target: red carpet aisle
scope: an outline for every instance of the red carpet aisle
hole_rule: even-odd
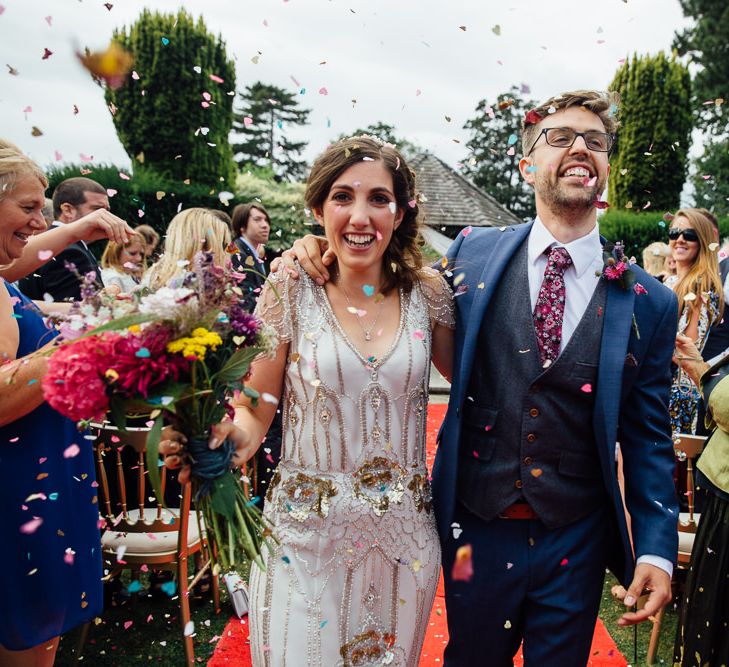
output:
[[[208,667],[249,667],[251,663],[250,659],[248,619],[231,618],[225,629],[212,657],[208,663]],[[421,667],[443,665],[443,651],[448,638],[443,587],[441,579],[429,623],[429,628],[424,645],[420,663]],[[590,667],[627,667],[627,661],[618,650],[601,621],[597,620],[591,652]],[[445,414],[446,404],[433,404],[428,407],[427,437],[428,441],[427,458],[428,467],[432,468],[433,459],[435,454],[435,437]],[[520,651],[515,661],[515,665],[522,665],[522,656]]]

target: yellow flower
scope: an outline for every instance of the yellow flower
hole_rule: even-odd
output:
[[[192,331],[191,337],[184,337],[168,343],[166,350],[171,353],[181,353],[185,358],[193,357],[200,361],[204,360],[206,352],[208,348],[215,350],[218,346],[222,344],[222,339],[217,333],[209,331],[202,326]]]

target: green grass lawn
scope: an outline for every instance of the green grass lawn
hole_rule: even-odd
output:
[[[139,593],[136,600],[132,599],[119,606],[107,609],[99,625],[92,625],[80,664],[98,667],[132,667],[148,664],[163,664],[167,667],[184,666],[184,653],[181,640],[178,597],[151,597],[144,593]],[[644,666],[652,624],[646,622],[637,628],[638,660],[634,661],[634,628],[618,628],[617,620],[623,612],[623,607],[610,596],[610,588],[616,581],[608,574],[604,588],[600,616],[619,649],[633,667]],[[221,635],[233,611],[223,587],[221,591],[222,613],[215,615],[211,596],[200,602],[191,601],[191,612],[195,627],[194,639],[196,662],[206,664],[213,652],[217,641],[212,639]],[[664,617],[657,660],[657,665],[672,665],[672,653],[677,613],[671,604]],[[75,664],[75,649],[79,634],[78,629],[63,637],[56,662],[56,666],[69,667]]]

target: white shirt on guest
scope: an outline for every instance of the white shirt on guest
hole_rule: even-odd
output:
[[[573,263],[565,271],[564,277],[565,287],[565,307],[560,352],[564,349],[580,322],[598,284],[603,267],[603,252],[597,225],[585,236],[566,244],[557,242],[537,216],[528,238],[528,274],[531,308],[533,312],[539,293],[547,264],[547,255],[543,252],[553,246],[564,247],[569,253]]]
[[[140,286],[138,282],[130,275],[113,268],[107,268],[105,269],[101,269],[101,277],[104,287],[108,287],[112,285],[116,285],[120,287],[123,293],[130,293],[139,288]]]
[[[565,309],[560,353],[564,349],[580,322],[599,282],[604,263],[602,246],[597,224],[588,234],[567,244],[558,243],[537,216],[528,237],[528,277],[532,312],[537,300],[547,264],[547,255],[543,252],[553,246],[565,247],[572,258],[572,264],[565,271],[564,277],[565,287]],[[665,570],[671,577],[673,568],[672,562],[657,555],[643,554],[638,557],[636,562],[650,564]]]

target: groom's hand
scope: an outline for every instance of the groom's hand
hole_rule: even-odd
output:
[[[282,254],[281,260],[275,260],[271,266],[272,271],[278,271],[283,265],[295,279],[299,277],[294,261],[298,260],[302,268],[317,284],[322,285],[329,280],[330,276],[327,267],[333,263],[335,256],[333,252],[328,249],[328,242],[325,238],[312,235],[308,235],[295,241],[293,247]]]
[[[671,586],[671,579],[667,572],[660,568],[647,563],[641,563],[636,566],[634,577],[627,592],[621,591],[617,596],[622,599],[626,607],[633,607],[645,590],[649,592],[648,598],[643,608],[634,612],[630,611],[625,613],[618,621],[619,626],[628,626],[642,622],[654,616],[672,599]]]

